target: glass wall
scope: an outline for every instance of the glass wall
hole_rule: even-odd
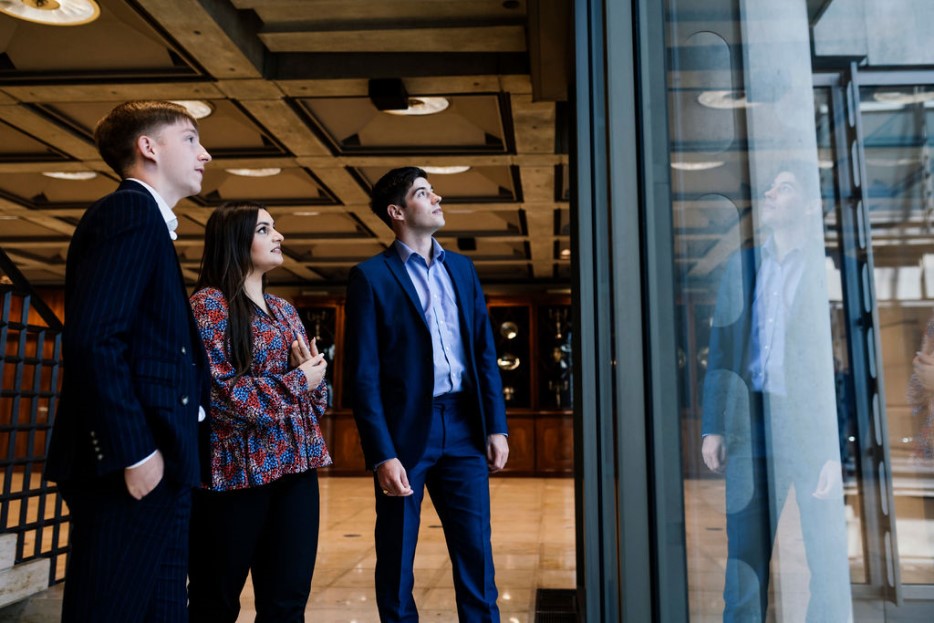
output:
[[[678,369],[689,609],[691,621],[903,621],[934,612],[934,264],[934,189],[929,126],[934,120],[934,75],[917,69],[934,63],[924,27],[934,20],[934,4],[902,0],[667,0],[665,23],[673,233],[678,341]]]

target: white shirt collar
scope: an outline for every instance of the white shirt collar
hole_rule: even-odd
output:
[[[129,181],[133,181],[141,185],[148,190],[155,200],[162,216],[166,223],[171,240],[177,240],[177,235],[175,232],[178,222],[177,218],[172,209],[153,187],[138,178],[125,178]]]

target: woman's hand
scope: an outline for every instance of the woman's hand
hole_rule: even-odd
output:
[[[307,380],[307,389],[310,391],[316,389],[325,376],[327,365],[323,355],[318,352],[315,338],[312,338],[310,348],[305,343],[300,336],[299,339],[293,342],[290,354],[290,364],[294,367],[301,369],[305,375]]]

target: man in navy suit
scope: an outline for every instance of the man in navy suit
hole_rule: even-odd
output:
[[[483,293],[475,270],[469,258],[443,249],[433,236],[445,223],[440,201],[422,169],[407,167],[390,171],[374,186],[371,208],[393,231],[397,240],[384,252],[356,266],[351,273],[346,302],[349,365],[354,414],[368,467],[375,471],[376,513],[376,597],[382,623],[419,620],[412,593],[414,583],[413,566],[424,490],[426,485],[443,527],[453,569],[459,620],[473,622],[499,622],[491,545],[489,474],[504,468],[508,456],[507,425],[494,344]]]
[[[97,124],[95,139],[103,159],[123,180],[118,189],[89,207],[76,228],[67,257],[63,344],[64,372],[60,407],[52,430],[45,477],[57,482],[71,512],[71,551],[67,568],[62,621],[68,622],[186,622],[186,581],[191,487],[199,482],[198,429],[209,387],[206,359],[196,328],[172,240],[177,222],[171,208],[181,199],[200,192],[205,165],[212,159],[201,145],[196,122],[183,107],[168,102],[138,101],[119,105]]]

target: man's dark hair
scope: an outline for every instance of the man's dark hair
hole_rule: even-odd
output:
[[[250,202],[228,202],[215,209],[205,227],[204,249],[199,276],[195,291],[210,287],[221,291],[228,304],[227,341],[227,355],[234,368],[237,378],[249,372],[253,357],[251,324],[254,306],[244,291],[245,278],[254,268],[251,256],[251,249],[260,209],[265,209],[262,204]]]
[[[109,166],[122,178],[126,177],[127,170],[134,164],[136,157],[135,144],[137,139],[144,134],[152,133],[164,126],[172,125],[187,120],[197,129],[198,123],[183,106],[168,101],[146,100],[127,101],[117,106],[106,116],[98,122],[94,134],[95,142],[102,157]]]
[[[381,177],[374,186],[371,198],[371,210],[391,228],[391,220],[387,211],[388,206],[393,204],[405,207],[406,195],[411,188],[415,180],[420,177],[427,179],[428,175],[425,171],[417,167],[403,167],[391,170]]]
[[[782,161],[775,169],[770,182],[776,178],[782,172],[787,172],[792,174],[802,194],[808,199],[812,199],[820,196],[820,179],[819,168],[817,162],[807,162],[803,160],[795,159]]]

